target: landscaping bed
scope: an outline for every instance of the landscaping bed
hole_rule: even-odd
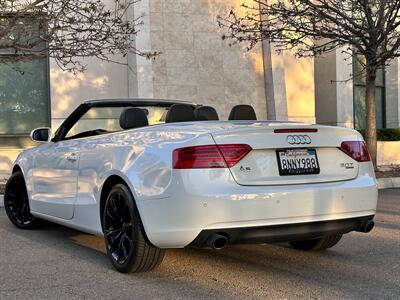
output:
[[[381,129],[377,129],[377,140],[380,141],[400,141],[400,128],[385,128]],[[359,130],[359,131],[365,138],[364,134],[366,133],[362,130]]]
[[[400,165],[395,165],[391,166],[386,166],[378,167],[378,171],[376,171],[376,177],[379,178],[385,178],[400,177]]]

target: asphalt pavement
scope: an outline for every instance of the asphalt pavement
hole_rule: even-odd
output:
[[[190,249],[168,250],[163,263],[160,268],[150,273],[125,275],[117,273],[111,266],[106,256],[102,239],[56,225],[50,224],[40,230],[28,231],[18,230],[9,223],[3,208],[0,208],[0,299],[182,299],[375,299],[400,299],[400,189],[381,190],[375,228],[370,234],[352,233],[345,235],[341,242],[332,249],[318,253],[296,251],[284,245],[250,245],[232,246],[219,251]]]

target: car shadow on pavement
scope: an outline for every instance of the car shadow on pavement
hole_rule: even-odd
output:
[[[36,243],[40,243],[44,247],[50,247],[58,251],[62,251],[72,255],[79,253],[79,256],[93,262],[99,263],[104,267],[112,268],[110,263],[109,265],[105,253],[104,242],[102,238],[77,231],[57,224],[44,221],[42,225],[39,228],[31,230],[21,230],[16,228],[11,224],[9,223],[6,229],[13,231],[13,234],[29,239]]]
[[[339,245],[334,249],[318,253],[314,252],[303,252],[292,249],[284,245],[243,245],[229,247],[221,251],[205,250],[187,250],[188,254],[202,257],[202,268],[207,268],[207,263],[211,266],[218,264],[220,269],[225,268],[226,271],[235,270],[241,270],[234,273],[236,281],[251,284],[249,278],[256,279],[260,282],[264,282],[265,288],[270,284],[272,289],[274,284],[272,278],[279,278],[280,281],[298,285],[299,291],[315,286],[328,290],[333,290],[348,296],[358,297],[381,298],[386,292],[392,293],[400,288],[399,283],[386,280],[382,273],[387,272],[386,268],[373,263],[366,256],[373,257],[372,253],[361,258],[359,250],[355,250],[353,254],[341,250]],[[224,277],[219,277],[218,280],[228,282],[234,278],[224,273]],[[373,287],[370,286],[373,281]]]
[[[312,294],[312,287],[317,285],[328,290],[333,289],[344,293],[336,296],[351,295],[355,297],[366,296],[376,298],[382,297],[382,291],[369,289],[371,281],[378,286],[385,286],[388,291],[397,290],[397,285],[384,279],[379,270],[379,262],[372,261],[376,253],[366,252],[365,236],[361,234],[352,234],[332,249],[324,252],[304,252],[293,250],[284,244],[278,245],[246,245],[232,246],[219,251],[203,249],[175,249],[168,250],[164,261],[160,268],[150,273],[124,277],[127,281],[139,278],[147,279],[157,277],[172,285],[180,283],[188,286],[213,287],[217,289],[222,284],[240,292],[255,284],[261,288],[256,291],[247,291],[250,295],[258,297],[268,295],[267,290],[275,285],[274,280],[279,277],[280,285],[299,285],[299,289],[309,289]],[[113,269],[106,256],[104,242],[102,238],[90,235],[52,223],[45,223],[42,229],[27,231],[18,230],[10,224],[3,226],[4,230],[11,231],[15,235],[30,239],[35,245],[40,243],[41,247],[51,248],[56,253],[61,253],[69,259],[76,257],[92,265],[98,270],[114,273]],[[375,243],[379,244],[379,237],[371,237],[376,239]],[[116,277],[121,276],[115,272]]]
[[[7,267],[26,276],[25,272],[33,271],[32,277],[49,273],[49,278],[59,270],[60,282],[81,280],[81,293],[92,284],[92,277],[100,281],[108,280],[114,284],[117,280],[122,288],[129,284],[134,287],[139,283],[152,289],[158,281],[162,287],[161,292],[167,289],[169,293],[177,289],[176,295],[205,295],[211,298],[222,292],[229,296],[236,295],[238,299],[249,298],[340,298],[347,299],[351,298],[396,299],[400,290],[399,247],[399,209],[398,198],[400,192],[389,191],[387,194],[392,197],[379,205],[376,219],[376,226],[372,232],[367,234],[357,233],[346,234],[337,246],[323,252],[304,252],[291,249],[287,244],[271,245],[245,245],[231,246],[219,251],[207,249],[172,249],[167,251],[163,264],[156,270],[145,274],[123,275],[116,272],[106,257],[103,239],[51,223],[47,223],[39,230],[18,230],[8,221],[4,211],[0,209],[0,263],[4,263],[1,268],[4,276]],[[102,291],[107,294],[109,285],[105,285]],[[18,257],[22,254],[22,264]],[[193,294],[185,294],[185,289]],[[69,279],[69,274],[75,274]]]

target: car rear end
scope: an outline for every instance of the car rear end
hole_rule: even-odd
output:
[[[217,126],[208,132],[210,143],[187,145],[175,149],[171,155],[172,173],[171,196],[165,199],[143,203],[142,209],[145,213],[145,226],[149,239],[157,246],[166,248],[192,246],[201,247],[210,246],[218,248],[224,244],[278,242],[315,238],[329,234],[371,230],[373,226],[372,220],[376,210],[377,198],[377,186],[373,169],[365,143],[360,134],[353,130],[335,127],[282,123],[242,122],[230,127]]]

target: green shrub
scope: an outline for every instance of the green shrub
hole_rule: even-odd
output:
[[[383,129],[378,129],[377,132],[377,140],[380,141],[400,141],[400,128],[385,128]],[[364,134],[364,132],[363,130],[359,130],[359,131],[365,138]]]

